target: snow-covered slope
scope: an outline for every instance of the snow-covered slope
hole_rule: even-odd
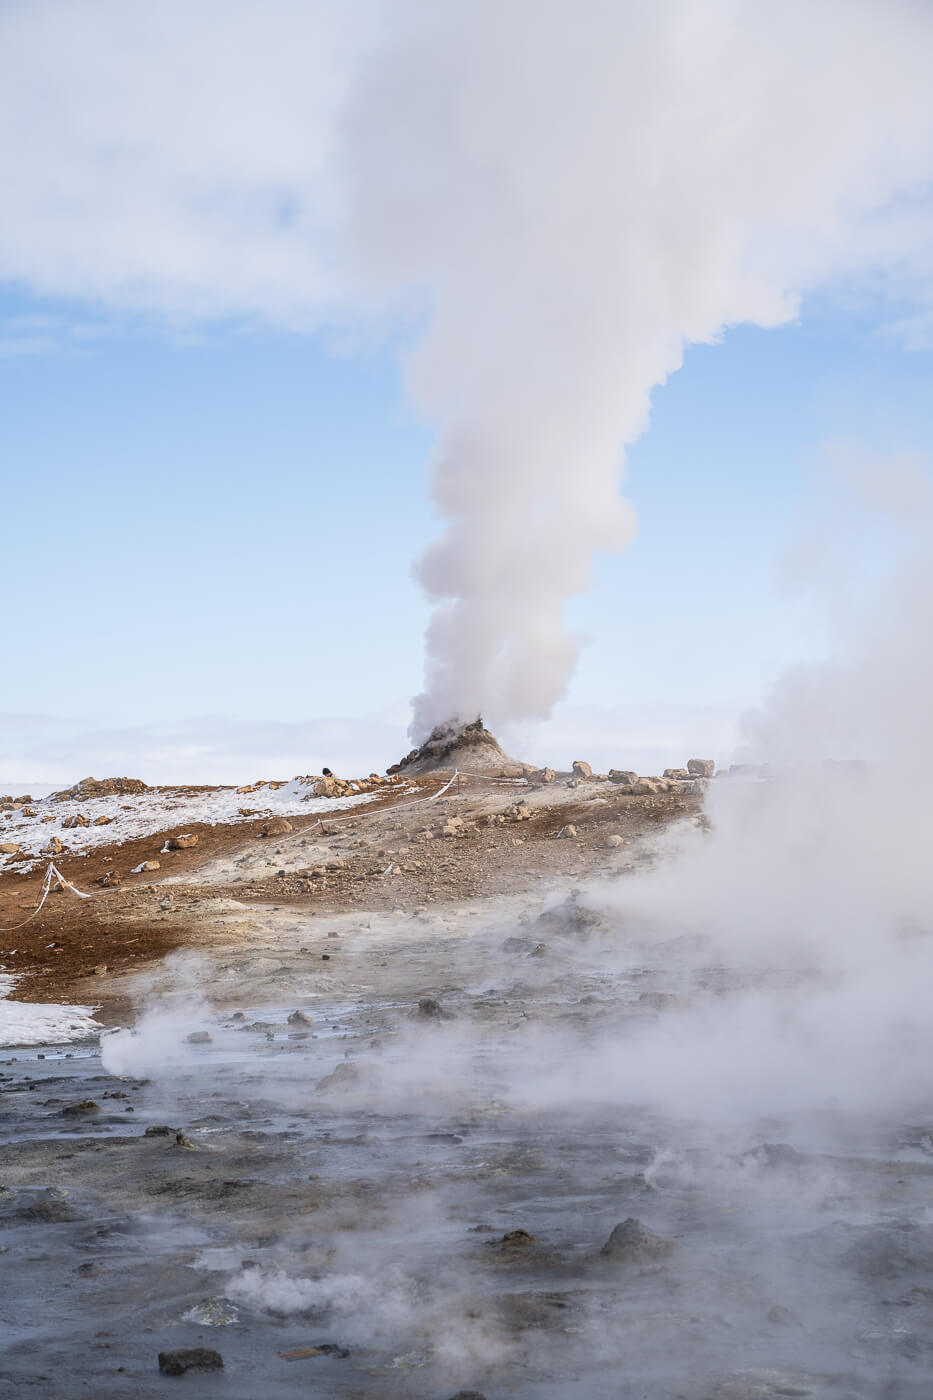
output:
[[[255,820],[257,815],[300,816],[325,815],[372,800],[373,792],[342,798],[309,798],[310,787],[295,779],[275,789],[266,786],[243,795],[232,788],[205,790],[154,788],[140,794],[57,801],[46,797],[32,804],[33,817],[19,811],[0,813],[0,843],[17,843],[21,851],[35,858],[31,863],[0,854],[0,872],[9,868],[25,869],[42,858],[39,852],[57,835],[68,853],[78,854],[94,848],[124,842],[161,831],[182,831],[195,824],[240,823]],[[90,819],[90,825],[65,828],[64,822],[78,813]],[[114,819],[106,825],[93,825],[101,815]],[[240,815],[243,808],[252,815]]]

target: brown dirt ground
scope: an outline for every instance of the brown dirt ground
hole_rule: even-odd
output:
[[[199,882],[199,872],[216,859],[298,842],[304,830],[321,839],[318,817],[291,818],[295,831],[288,837],[259,839],[265,818],[229,825],[185,825],[200,838],[196,847],[163,855],[160,850],[172,830],[55,861],[65,876],[94,897],[86,902],[65,892],[50,895],[41,912],[21,929],[0,935],[0,963],[20,976],[15,995],[21,1000],[99,1000],[102,977],[141,968],[175,949],[210,939],[212,901],[234,898],[241,904],[297,906],[312,915],[415,908],[532,888],[561,879],[587,878],[619,863],[620,850],[607,847],[609,834],[621,835],[626,854],[637,860],[647,840],[663,825],[701,810],[703,799],[666,794],[643,798],[619,794],[609,782],[572,788],[563,783],[527,792],[534,814],[527,820],[489,826],[487,816],[504,811],[525,792],[484,781],[473,782],[427,806],[391,792],[353,810],[336,810],[324,830],[340,831],[342,868],[291,869],[283,875],[234,877],[229,883]],[[0,929],[27,919],[38,901],[44,868],[26,874],[10,871],[0,878]],[[449,774],[438,774],[417,781],[425,797],[438,793]],[[162,865],[158,874],[129,874],[134,865],[157,857]],[[463,817],[463,835],[443,837],[443,824],[454,815]],[[95,882],[112,869],[122,876],[119,888],[102,889]],[[555,838],[568,823],[576,826],[577,838]],[[169,893],[172,909],[163,911],[158,902]],[[189,878],[163,887],[162,877]],[[94,989],[82,985],[94,975]]]

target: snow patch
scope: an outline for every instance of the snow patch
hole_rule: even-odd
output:
[[[0,974],[0,1048],[11,1048],[68,1043],[85,1039],[97,1033],[101,1027],[91,1016],[94,1008],[61,1004],[36,1004],[16,1002],[8,999],[9,993],[13,988],[15,980],[12,976]]]

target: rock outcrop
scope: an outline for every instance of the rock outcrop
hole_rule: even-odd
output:
[[[387,769],[388,774],[421,774],[454,769],[491,776],[520,778],[538,771],[533,767],[511,758],[503,751],[495,737],[484,727],[482,718],[478,717],[474,722],[465,725],[452,722],[437,726],[425,742],[418,748],[411,751],[398,763]]]
[[[85,800],[116,795],[136,795],[149,791],[148,785],[138,779],[121,777],[98,780],[88,777],[75,784],[69,789],[51,794],[51,800]]]

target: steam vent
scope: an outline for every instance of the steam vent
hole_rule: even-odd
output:
[[[479,716],[474,722],[465,725],[449,722],[436,726],[425,742],[387,770],[389,774],[401,772],[415,775],[458,769],[463,772],[479,773],[489,776],[521,777],[535,771],[534,767],[508,756],[491,733],[484,726]]]

